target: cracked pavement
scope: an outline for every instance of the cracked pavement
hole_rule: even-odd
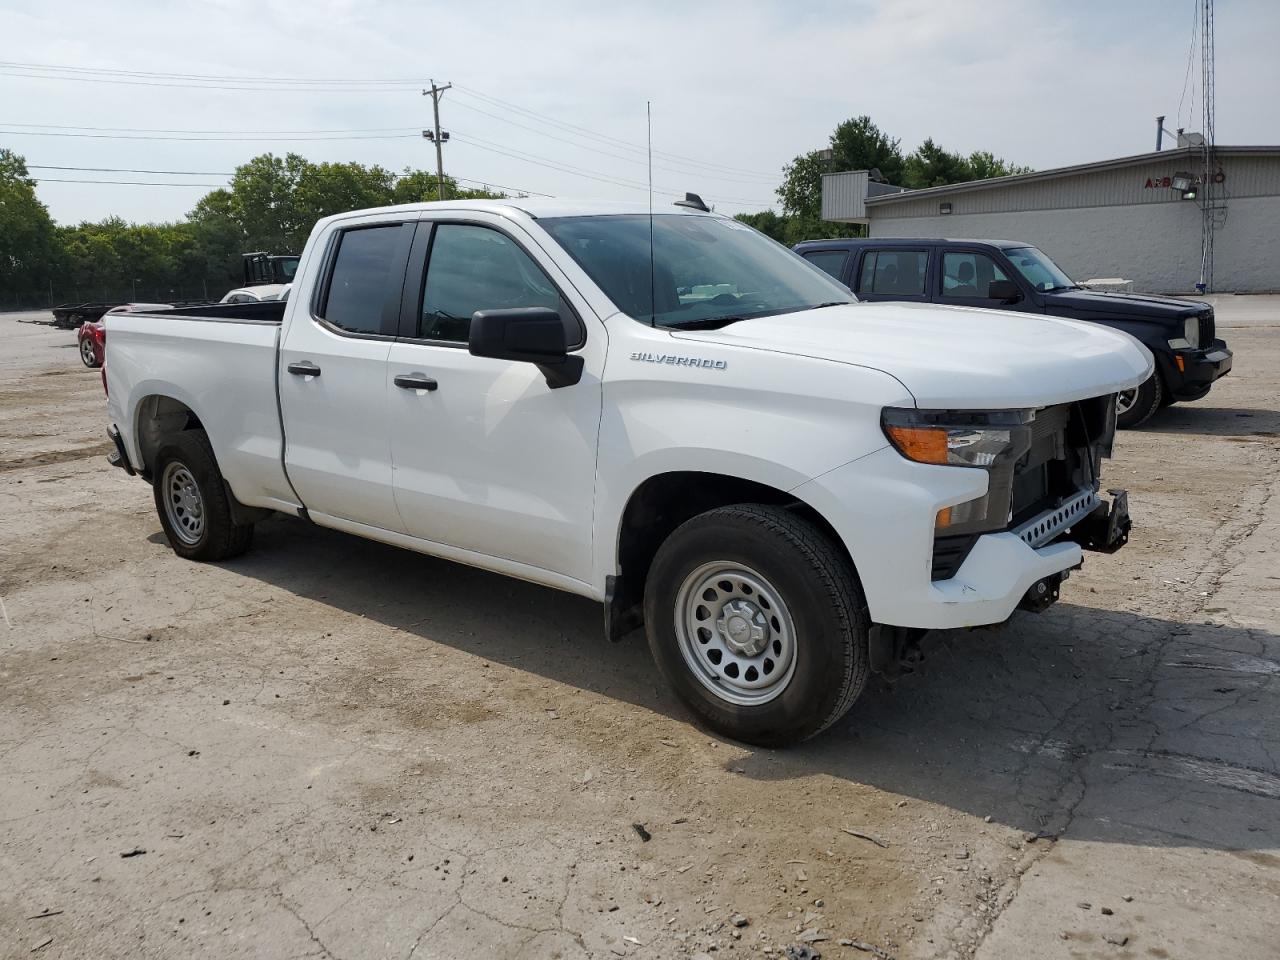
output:
[[[663,687],[640,637],[606,644],[597,606],[577,598],[279,518],[261,524],[250,554],[217,567],[180,562],[162,541],[148,488],[105,465],[100,375],[79,366],[74,335],[0,315],[0,810],[0,957],[523,958],[774,956],[808,930],[825,958],[870,956],[838,941],[866,941],[899,958],[1273,958],[1280,938],[1280,433],[1280,296],[1219,299],[1218,326],[1236,354],[1235,371],[1202,402],[1168,408],[1145,428],[1121,434],[1104,482],[1129,488],[1135,536],[1117,556],[1089,555],[1055,607],[998,628],[931,635],[922,669],[891,688],[872,687],[836,729],[798,750],[756,750],[701,733]]]

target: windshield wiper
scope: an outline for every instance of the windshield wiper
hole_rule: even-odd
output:
[[[849,301],[834,301],[826,302],[804,308],[804,310],[813,310],[830,307],[843,305],[847,305],[857,302],[851,300]]]
[[[687,322],[666,324],[672,328],[683,330],[710,330],[719,329],[734,323],[753,318],[751,316],[733,315],[695,319]],[[757,314],[752,316],[761,316]]]

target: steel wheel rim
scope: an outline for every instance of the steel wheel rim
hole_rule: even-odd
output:
[[[166,516],[175,535],[186,545],[195,545],[201,540],[205,527],[205,513],[202,494],[199,487],[190,471],[184,464],[174,461],[165,467],[161,480],[161,489]]]
[[[80,352],[83,363],[87,366],[92,366],[95,360],[94,350],[92,342],[89,338],[81,340],[80,347]]]
[[[1118,414],[1122,414],[1126,413],[1134,407],[1137,399],[1138,388],[1121,391],[1117,394],[1116,401],[1116,409]]]
[[[678,590],[675,605],[675,631],[687,667],[700,684],[719,698],[738,706],[757,706],[773,700],[786,689],[796,666],[796,634],[794,621],[778,589],[757,572],[744,565],[725,561],[713,561],[697,567],[686,577]]]

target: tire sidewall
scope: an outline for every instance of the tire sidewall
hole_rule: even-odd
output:
[[[216,524],[222,519],[219,515],[221,475],[195,436],[189,432],[180,434],[160,448],[155,458],[153,492],[158,516],[168,541],[176,554],[188,559],[203,559],[209,551]],[[205,523],[199,540],[193,544],[184,543],[173,528],[165,507],[163,478],[167,465],[178,461],[191,473],[201,494]]]
[[[1122,429],[1132,429],[1144,423],[1160,409],[1163,391],[1158,372],[1153,374],[1148,380],[1139,385],[1133,406],[1126,412],[1117,416],[1117,428]]]
[[[650,648],[662,673],[681,698],[713,728],[747,742],[779,744],[798,741],[822,728],[842,704],[842,677],[851,668],[863,683],[866,671],[865,623],[858,608],[843,615],[806,553],[767,529],[733,522],[728,518],[697,517],[675,532],[658,551],[646,582],[645,611]],[[698,680],[684,658],[676,632],[676,598],[683,581],[696,567],[713,560],[746,566],[761,575],[778,591],[791,614],[795,630],[796,658],[794,671],[784,690],[768,703],[750,706],[734,704],[718,697]],[[853,628],[855,641],[850,644],[849,627]]]

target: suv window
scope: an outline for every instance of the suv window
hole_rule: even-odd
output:
[[[992,281],[1010,279],[990,257],[980,253],[948,252],[943,256],[942,293],[944,297],[959,299],[989,299],[988,287]]]
[[[501,232],[484,226],[461,224],[442,224],[436,227],[430,250],[417,335],[425,339],[461,342],[468,341],[471,316],[478,310],[529,307],[546,307],[557,311],[566,325],[566,342],[572,345],[580,343],[582,339],[576,316],[549,278],[524,250]]]
[[[842,280],[846,263],[848,259],[848,251],[813,251],[802,254],[803,258],[837,280]]]
[[[928,259],[928,251],[904,250],[868,250],[863,260],[858,289],[858,293],[906,296],[923,296],[925,292],[925,281]]]
[[[334,326],[351,333],[378,334],[382,332],[383,311],[392,282],[391,271],[398,264],[402,267],[404,261],[396,256],[396,248],[402,234],[402,224],[397,224],[347,230],[341,235],[331,271],[322,314],[323,319]]]

